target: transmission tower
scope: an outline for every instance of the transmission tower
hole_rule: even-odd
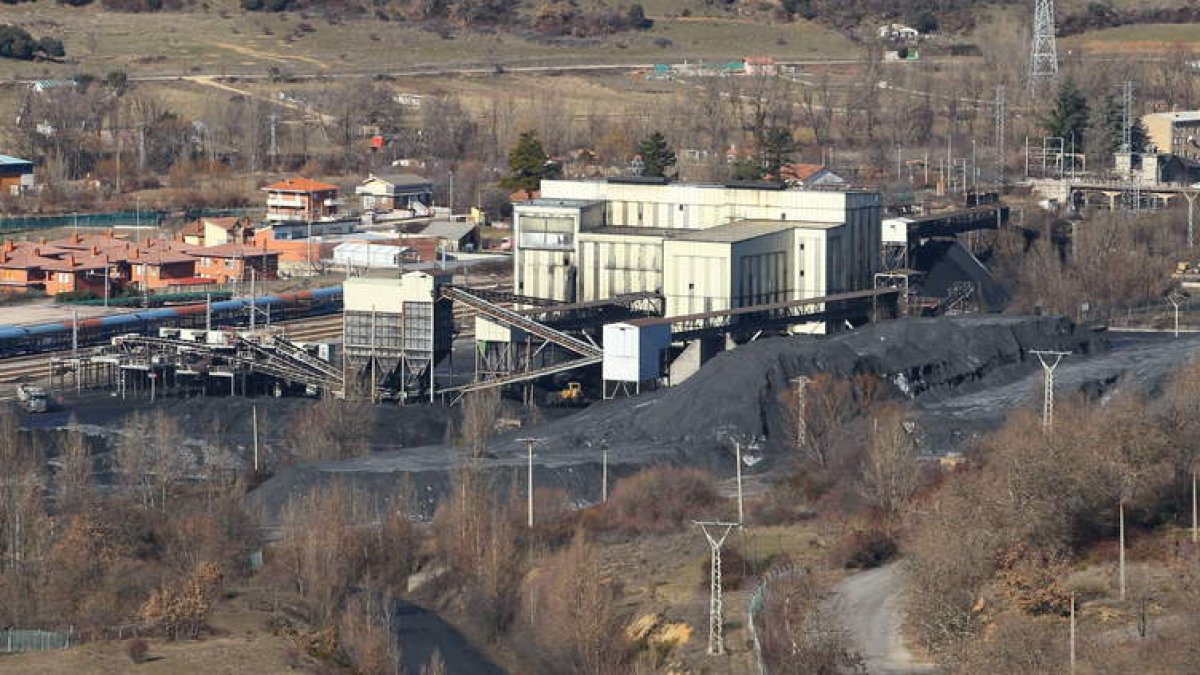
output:
[[[1048,351],[1034,350],[1029,353],[1037,355],[1044,371],[1043,430],[1048,431],[1052,428],[1054,407],[1054,373],[1062,358],[1071,353],[1066,351]]]
[[[997,183],[1003,187],[1005,180],[1005,147],[1006,143],[1005,134],[1006,115],[1005,86],[1000,84],[996,88],[996,95],[994,108]]]
[[[1127,80],[1122,87],[1122,134],[1121,151],[1127,153],[1132,151],[1132,120],[1133,98],[1133,83]]]
[[[1035,0],[1032,43],[1031,48],[1029,84],[1032,92],[1036,93],[1045,84],[1052,84],[1057,78],[1059,70],[1055,31],[1054,0]]]
[[[708,655],[724,654],[723,637],[721,561],[721,547],[733,528],[738,527],[738,523],[714,521],[697,521],[694,523],[700,526],[711,549],[710,566],[710,597]]]

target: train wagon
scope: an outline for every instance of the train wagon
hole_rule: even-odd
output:
[[[258,314],[256,320],[258,325],[336,313],[342,310],[342,287],[337,286],[268,296],[220,301],[211,304],[211,309],[205,304],[180,305],[86,319],[75,322],[66,321],[26,326],[0,327],[0,358],[66,350],[76,346],[89,346],[107,343],[113,336],[134,333],[154,336],[160,327],[203,328],[210,310],[212,327],[245,325],[249,324],[251,305]]]

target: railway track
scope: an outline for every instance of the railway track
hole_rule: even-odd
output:
[[[311,317],[272,324],[272,327],[282,327],[286,335],[294,341],[300,342],[325,340],[342,336],[342,315],[340,314]],[[71,355],[70,349],[33,355],[0,359],[0,383],[14,383],[26,380],[37,380],[46,374],[50,357],[67,357]]]

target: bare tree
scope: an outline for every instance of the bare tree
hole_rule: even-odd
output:
[[[872,430],[867,444],[862,475],[862,487],[864,495],[873,505],[889,516],[894,516],[919,486],[920,476],[916,443],[907,421],[905,411],[898,407],[888,407],[876,413],[872,420]]]
[[[761,630],[764,658],[770,665],[771,672],[787,675],[840,675],[866,672],[861,656],[851,648],[849,637],[830,607],[815,578],[808,574],[801,576],[785,577],[772,583],[764,605]]]
[[[86,436],[74,428],[75,422],[71,421],[61,453],[61,467],[58,474],[59,502],[61,510],[65,513],[77,513],[87,510],[93,498],[92,461]]]
[[[462,439],[469,449],[472,457],[481,457],[486,453],[488,440],[494,433],[496,421],[501,411],[501,397],[497,387],[469,393],[464,399],[462,409]]]

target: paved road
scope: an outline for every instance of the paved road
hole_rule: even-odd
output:
[[[429,662],[435,651],[440,652],[445,665],[445,672],[454,675],[506,675],[504,671],[493,663],[466,640],[455,628],[433,612],[422,607],[397,600],[397,639],[400,644],[403,673],[418,675]]]
[[[838,610],[858,649],[864,658],[870,675],[901,675],[936,672],[934,667],[917,659],[904,645],[900,635],[902,620],[900,577],[898,564],[893,564],[850,576],[836,586]]]

